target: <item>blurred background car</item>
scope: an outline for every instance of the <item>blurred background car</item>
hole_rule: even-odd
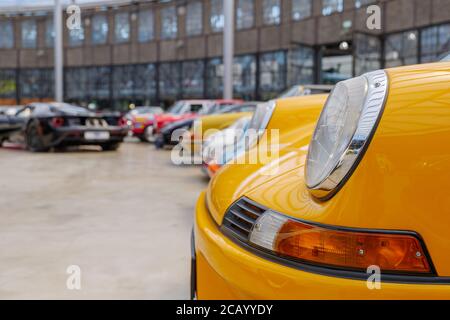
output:
[[[210,115],[202,117],[194,122],[190,132],[186,132],[183,138],[182,145],[182,149],[194,156],[201,156],[202,145],[205,138],[214,133],[230,126],[237,120],[245,116],[249,115],[251,116],[261,102],[256,101],[252,102],[247,102],[237,106],[227,107],[221,114]]]
[[[158,106],[138,106],[133,109],[126,114],[125,117],[127,120],[131,120],[133,117],[141,115],[156,114],[160,114],[164,112],[163,108],[162,108]]]
[[[286,98],[300,96],[315,94],[317,94],[330,93],[332,90],[334,86],[332,85],[295,85],[290,88],[278,96],[278,99],[282,98]]]
[[[161,129],[170,124],[178,121],[194,119],[199,116],[206,115],[217,112],[226,107],[232,105],[241,104],[243,100],[225,99],[221,99],[217,100],[183,100],[176,103],[178,113],[168,112],[154,117],[152,128],[148,127],[147,126],[145,136],[149,142],[156,140],[156,135],[160,133]]]
[[[245,136],[251,122],[253,116],[246,115],[236,121],[229,127],[208,137],[203,143],[202,158],[202,172],[206,174],[208,177],[212,178],[219,169],[225,164],[235,158],[245,150]]]
[[[160,107],[151,107],[145,106],[143,107],[138,107],[132,110],[126,114],[125,118],[127,119],[127,123],[131,130],[132,135],[138,138],[142,141],[146,141],[144,137],[144,131],[147,126],[152,125],[152,121],[154,117],[154,115],[164,113],[163,109]]]
[[[119,113],[104,113],[95,114],[81,107],[64,103],[32,103],[19,110],[14,116],[6,115],[0,118],[1,133],[0,138],[2,143],[6,141],[22,145],[30,151],[37,152],[43,152],[48,151],[52,148],[62,148],[67,146],[90,145],[100,145],[104,151],[112,150],[116,150],[127,134],[128,130],[125,118],[121,117]]]
[[[172,105],[167,111],[160,114],[156,116],[155,115],[145,121],[143,125],[138,127],[138,137],[140,137],[141,141],[148,142],[154,142],[155,138],[154,133],[158,128],[163,126],[167,123],[191,117],[193,116],[212,103],[208,100],[179,100]]]
[[[22,106],[2,106],[0,109],[0,115],[15,115],[17,112],[19,110],[24,107]]]
[[[213,107],[204,115],[200,114],[196,117],[191,118],[174,122],[163,127],[160,131],[156,138],[155,143],[156,148],[162,148],[167,145],[176,145],[181,141],[177,137],[173,137],[174,132],[177,130],[190,130],[196,120],[200,118],[202,119],[206,116],[215,114],[219,115],[235,113],[248,112],[253,112],[256,108],[258,102],[248,102],[239,104],[231,105],[223,105],[217,104]]]

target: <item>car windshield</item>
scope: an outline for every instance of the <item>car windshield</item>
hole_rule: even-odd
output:
[[[167,112],[173,114],[180,114],[184,109],[185,103],[180,101],[178,102],[177,102],[169,108]]]
[[[210,108],[209,107],[207,111],[206,109],[206,113],[209,114],[223,113],[222,111],[230,108],[235,105],[226,105],[216,104]]]
[[[158,111],[157,108],[149,107],[139,107],[134,110],[133,114],[140,115],[150,113],[156,113]]]

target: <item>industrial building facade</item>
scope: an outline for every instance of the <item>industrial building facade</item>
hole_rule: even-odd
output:
[[[234,93],[236,98],[255,100],[268,100],[293,84],[312,83],[332,83],[379,68],[434,61],[450,50],[450,0],[235,0],[235,29]],[[157,104],[183,98],[216,98],[221,96],[223,87],[222,36],[224,21],[222,0],[167,0],[163,1],[135,1],[122,5],[81,7],[81,29],[64,29],[64,100],[84,105],[94,103],[101,107],[125,110],[130,104],[143,105]],[[51,101],[54,95],[53,70],[53,26],[52,13],[50,9],[31,12],[25,15],[12,12],[0,12],[0,104],[23,104],[33,101]],[[381,30],[369,30],[367,26],[367,5],[378,4],[381,9]]]

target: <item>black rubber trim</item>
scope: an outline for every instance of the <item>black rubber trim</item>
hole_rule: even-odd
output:
[[[437,276],[436,270],[423,240],[417,233],[410,231],[403,231],[376,229],[353,228],[334,226],[297,219],[267,208],[245,197],[241,197],[238,201],[242,199],[251,203],[267,211],[269,210],[286,217],[292,220],[327,229],[339,231],[356,232],[393,234],[414,236],[420,243],[431,269],[431,274],[381,273],[381,281],[388,283],[411,284],[450,284],[450,277],[441,277]],[[271,251],[236,238],[232,234],[226,227],[217,225],[221,232],[238,245],[260,257],[283,265],[303,271],[322,275],[341,278],[366,281],[371,274],[355,269],[342,269],[335,266],[327,266],[312,264],[307,262],[278,255]],[[235,204],[233,203],[230,208]]]
[[[191,300],[195,300],[197,296],[197,276],[196,261],[195,240],[194,229],[192,229],[191,236],[191,264],[190,285],[190,298]]]

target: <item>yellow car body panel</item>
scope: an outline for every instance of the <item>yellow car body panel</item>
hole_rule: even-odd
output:
[[[450,120],[450,62],[388,69],[389,89],[386,106],[377,129],[370,144],[356,169],[337,194],[331,199],[325,202],[315,200],[306,188],[304,180],[304,166],[312,129],[304,127],[304,138],[296,139],[281,156],[278,175],[264,176],[265,166],[225,166],[211,182],[206,195],[202,195],[197,206],[195,234],[196,238],[198,289],[198,298],[297,299],[450,299],[450,283],[398,283],[382,282],[382,290],[369,290],[364,280],[353,280],[307,272],[262,258],[238,245],[222,234],[219,230],[224,214],[231,204],[243,195],[266,207],[293,217],[324,224],[344,227],[408,231],[417,232],[423,239],[438,277],[450,277],[450,234],[448,230],[450,223]],[[280,101],[272,120],[276,121],[278,111],[285,102]],[[216,284],[210,288],[204,279]],[[269,127],[275,127],[271,120]]]
[[[207,210],[204,192],[197,203],[196,214],[195,241],[196,239],[197,298],[201,300],[242,299],[248,300],[281,299],[399,299],[450,299],[450,285],[408,284],[382,283],[381,290],[369,290],[366,281],[346,279],[310,273],[281,265],[260,257],[242,248],[223,235]]]

